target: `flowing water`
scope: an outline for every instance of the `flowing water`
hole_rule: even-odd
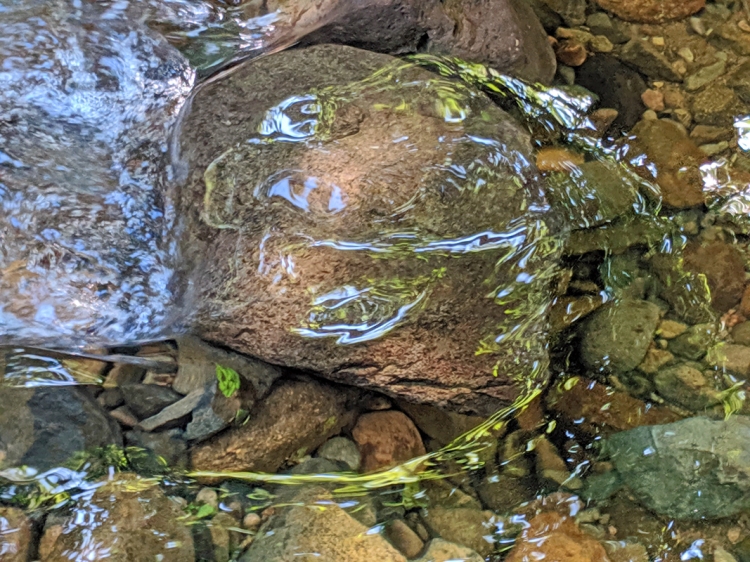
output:
[[[428,449],[406,463],[373,472],[298,469],[313,451],[292,455],[278,472],[195,469],[148,452],[148,446],[86,447],[55,468],[7,463],[24,439],[55,454],[55,440],[78,439],[65,427],[37,425],[33,436],[12,420],[30,408],[65,409],[52,393],[78,386],[101,399],[113,372],[136,368],[166,387],[175,379],[174,345],[148,346],[148,342],[177,339],[194,326],[196,308],[231,298],[234,283],[201,296],[207,246],[185,247],[196,224],[185,218],[179,192],[189,174],[177,139],[195,90],[230,76],[241,61],[280,52],[357,5],[344,2],[238,4],[176,1],[0,1],[0,345],[1,392],[43,390],[0,401],[0,421],[19,442],[0,442],[0,560],[14,560],[11,536],[26,524],[33,539],[32,560],[230,560],[261,535],[283,534],[284,525],[256,526],[289,505],[315,506],[335,519],[289,537],[287,547],[303,560],[325,559],[328,547],[314,542],[325,535],[388,538],[405,553],[404,539],[394,538],[393,521],[407,522],[420,543],[437,536],[472,547],[489,560],[529,560],[512,547],[518,542],[535,545],[560,538],[606,546],[611,560],[732,560],[750,560],[750,502],[745,502],[750,433],[741,424],[730,431],[740,443],[721,433],[707,450],[728,452],[694,458],[718,474],[719,487],[708,473],[683,474],[680,485],[698,497],[715,495],[704,503],[659,500],[636,484],[670,488],[620,460],[641,441],[627,442],[617,454],[618,432],[690,418],[745,419],[745,376],[750,376],[747,325],[734,271],[723,264],[739,259],[740,294],[748,261],[749,176],[742,167],[749,119],[735,114],[737,152],[686,164],[643,155],[648,134],[629,140],[603,135],[593,96],[579,88],[532,85],[458,58],[414,55],[345,85],[317,88],[269,108],[255,136],[213,155],[201,179],[206,184],[199,221],[211,231],[240,232],[238,240],[259,233],[266,269],[293,280],[296,267],[316,251],[363,255],[378,264],[377,275],[306,295],[304,322],[282,326],[287,334],[341,348],[392,337],[426,306],[423,301],[486,255],[495,267],[480,288],[488,302],[503,309],[503,321],[476,341],[471,353],[493,357],[495,377],[513,376],[519,396],[490,416],[462,418],[463,428],[442,440],[424,430]],[[331,152],[322,163],[334,167],[365,106],[369,114],[400,115],[413,158],[423,157],[411,116],[437,118],[447,126],[435,149],[443,161],[424,163],[427,178],[479,196],[458,201],[471,221],[418,223],[412,211],[432,204],[426,190],[402,201],[380,201],[373,232],[349,238],[350,221],[328,226],[356,203],[357,190],[319,183],[314,173],[296,168],[311,145]],[[484,202],[481,190],[511,169],[513,187],[543,186],[544,193],[498,231],[471,229],[485,217],[506,216]],[[510,149],[475,96],[482,90],[531,132],[539,172],[529,173],[525,148]],[[706,206],[662,204],[663,183],[674,167],[681,183],[695,172]],[[297,222],[294,236],[275,247],[275,227],[289,211]],[[246,161],[260,161],[252,192],[234,184]],[[125,542],[93,531],[111,526],[132,537],[146,555]],[[669,449],[668,437],[654,435],[643,459]],[[219,381],[234,397],[241,386],[230,368]],[[367,159],[376,176],[388,168],[374,149]],[[78,425],[116,423],[82,412]],[[8,506],[20,507],[30,518],[25,524],[12,519]],[[461,165],[462,149],[479,153],[468,168]],[[283,350],[273,350],[269,362],[288,364]],[[436,73],[432,81],[413,78],[423,68]],[[204,500],[212,485],[220,492],[215,504]],[[388,543],[372,543],[370,552],[390,552]],[[630,346],[645,349],[631,366]],[[684,459],[660,470],[686,470]],[[445,525],[440,515],[466,525]],[[598,550],[586,560],[607,560]],[[210,322],[221,316],[207,305]]]

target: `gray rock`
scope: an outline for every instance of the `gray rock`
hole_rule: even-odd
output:
[[[684,364],[659,370],[654,379],[654,383],[659,394],[671,402],[684,407],[690,410],[698,412],[720,403],[720,396],[718,391],[711,386],[701,371],[689,365]]]
[[[673,68],[671,62],[648,41],[640,38],[633,39],[624,46],[620,54],[620,59],[627,64],[631,66],[649,78],[666,80],[675,82],[679,82],[683,79]]]
[[[428,543],[427,548],[423,556],[414,560],[414,562],[453,562],[457,561],[466,562],[484,562],[485,558],[469,548],[438,538],[434,538]]]
[[[156,414],[167,407],[181,399],[183,396],[175,392],[170,388],[164,386],[148,384],[128,384],[120,387],[121,393],[127,407],[141,419],[148,418]]]
[[[646,108],[641,98],[641,94],[647,89],[647,85],[639,73],[624,64],[611,55],[598,54],[587,59],[582,66],[578,68],[576,75],[576,83],[586,88],[599,96],[601,107],[615,109],[618,113],[610,128],[613,131],[629,130],[638,122]]]
[[[348,438],[347,437],[334,437],[325,442],[317,451],[317,456],[330,460],[343,462],[351,470],[358,471],[361,463],[361,457],[358,445]]]
[[[627,486],[643,505],[657,513],[671,518],[692,520],[728,517],[750,507],[750,417],[735,415],[724,421],[717,421],[701,417],[695,417],[665,425],[641,427],[614,435],[605,441],[605,450],[611,457],[618,472]]]
[[[595,12],[586,17],[586,26],[590,29],[592,34],[597,35],[602,35],[608,38],[613,44],[619,44],[628,42],[631,38],[627,25],[623,22],[619,20],[613,20],[609,15],[604,12]]]
[[[586,367],[592,371],[613,374],[623,374],[636,368],[643,360],[656,332],[661,315],[661,309],[655,304],[645,301],[624,299],[603,307],[595,312],[582,328],[581,341],[581,357]]]
[[[738,67],[732,74],[728,82],[734,91],[741,100],[746,103],[750,102],[750,61],[747,61]]]
[[[220,365],[232,369],[249,382],[255,393],[256,400],[266,396],[272,385],[281,375],[281,370],[277,367],[256,359],[233,352],[218,348],[195,337],[186,336],[178,339],[178,372],[172,386],[174,390],[182,394],[188,394],[197,389],[202,389],[216,380],[216,366]]]
[[[82,389],[67,386],[41,387],[33,389],[0,387],[0,468],[24,465],[43,471],[62,465],[77,453],[111,445],[122,446],[122,437],[118,424]]]
[[[582,25],[586,20],[586,11],[587,5],[586,0],[542,0],[542,3],[546,5],[550,10],[559,15],[567,27]]]
[[[674,355],[680,356],[695,361],[699,360],[705,356],[709,348],[713,347],[716,337],[716,326],[712,323],[703,323],[690,326],[686,332],[675,338],[669,341],[668,348]]]
[[[450,508],[436,505],[423,510],[422,517],[427,527],[433,534],[446,540],[463,546],[473,550],[486,558],[493,550],[494,546],[489,536],[493,533],[492,513],[469,507],[454,507]]]
[[[194,560],[194,547],[190,531],[180,518],[184,515],[177,503],[167,498],[154,481],[141,479],[132,474],[122,473],[104,481],[91,495],[83,494],[79,495],[71,514],[58,525],[47,523],[40,545],[41,558],[47,562],[61,562],[91,558],[93,544],[99,553],[107,552],[106,559],[112,562],[131,562],[139,560],[160,560],[164,562],[182,562]]]
[[[177,401],[171,404],[153,416],[143,420],[137,426],[144,431],[153,431],[160,428],[166,429],[173,426],[178,425],[186,419],[198,405],[206,391],[203,389],[198,389],[181,398]]]
[[[702,68],[698,71],[686,77],[684,81],[685,89],[688,91],[695,91],[712,82],[724,74],[726,67],[726,62],[721,60],[713,64]]]
[[[299,552],[314,552],[319,559],[328,562],[406,562],[406,558],[385,540],[380,534],[368,532],[367,528],[332,501],[331,495],[322,488],[309,487],[297,490],[286,498],[287,507],[278,508],[276,512],[259,530],[252,544],[240,558],[240,562],[290,562],[297,559]],[[315,509],[316,502],[324,502],[325,509]]]
[[[195,442],[201,442],[229,426],[236,418],[238,411],[244,406],[237,393],[228,397],[218,390],[218,382],[215,380],[206,387],[205,391],[192,411],[192,419],[186,429],[186,439]]]
[[[131,447],[137,447],[145,450],[146,456],[138,456],[137,463],[140,472],[152,472],[161,473],[166,468],[178,470],[182,470],[188,467],[187,443],[183,432],[179,429],[173,429],[164,432],[152,433],[136,430],[127,432],[125,436],[126,444]],[[135,453],[128,452],[129,458],[135,459]],[[147,470],[156,468],[160,470]]]
[[[581,164],[570,172],[554,172],[548,175],[548,188],[547,197],[552,205],[565,213],[564,221],[574,228],[592,228],[614,220],[624,215],[632,214],[636,206],[643,201],[638,192],[638,188],[617,163],[592,160]]]

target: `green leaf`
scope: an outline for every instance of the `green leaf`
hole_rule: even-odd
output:
[[[198,510],[195,517],[198,519],[203,519],[212,516],[215,512],[215,508],[208,504],[203,504]]]
[[[229,398],[239,390],[240,386],[240,377],[237,372],[230,368],[216,364],[216,373],[219,389],[225,397]]]

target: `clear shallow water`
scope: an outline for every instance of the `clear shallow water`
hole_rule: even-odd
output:
[[[0,132],[4,140],[0,161],[0,220],[11,227],[0,232],[0,304],[1,334],[11,342],[46,342],[45,331],[51,322],[59,326],[60,346],[156,339],[169,335],[161,327],[180,320],[170,318],[181,289],[170,286],[175,250],[173,209],[156,190],[168,142],[168,133],[197,77],[236,59],[292,41],[289,35],[280,43],[277,39],[280,14],[247,19],[240,10],[227,11],[208,4],[100,4],[76,6],[80,13],[71,19],[66,5],[8,5],[0,16],[11,24],[0,40],[0,53],[3,57]],[[550,120],[546,128],[593,159],[618,162],[621,154],[596,143],[586,132],[587,124],[581,115],[590,100],[565,95],[565,91],[529,92],[524,84],[486,75],[479,67],[469,74],[441,59],[420,61],[448,75],[460,74],[484,88],[510,90],[523,99],[522,112],[533,119]],[[432,458],[433,467],[426,471],[419,460],[379,476],[340,476],[341,495],[370,488],[380,490],[406,482],[436,478],[455,471],[471,475],[479,469],[482,445],[494,424],[509,416],[505,413]],[[98,381],[82,379],[61,358],[27,350],[5,361],[5,383],[13,386],[47,384],[90,384]],[[91,496],[83,476],[96,471],[84,465],[72,469],[25,475],[45,492],[41,495],[48,506],[72,496],[84,506]],[[705,189],[713,194],[719,212],[741,221],[747,214],[743,183],[732,178],[724,161],[703,166]],[[632,210],[648,218],[659,206],[648,199],[649,185],[634,177],[642,191]],[[332,480],[330,476],[301,477],[252,475],[251,481],[311,483]],[[474,238],[444,241],[417,250],[451,252],[458,243],[462,251],[478,246]],[[659,228],[651,246],[669,253],[680,246],[680,234],[666,236]],[[134,18],[166,33],[168,41],[145,32],[134,39],[128,31]],[[4,500],[17,499],[24,474],[6,472],[2,475],[14,484],[6,488]],[[349,293],[322,296],[321,305],[335,299],[333,311],[361,295]],[[12,308],[19,294],[28,296],[34,322],[18,322],[30,312]],[[699,557],[702,539],[695,539],[687,549],[680,547],[680,558]],[[108,29],[99,36],[83,32],[88,18]],[[514,531],[505,536],[508,519],[497,523],[497,540],[511,542]],[[296,199],[283,185],[274,184],[269,195]],[[675,531],[665,531],[667,547],[662,559],[670,559]],[[614,283],[604,282],[605,299],[619,298]],[[357,338],[334,324],[337,337]],[[77,303],[61,313],[54,302]],[[326,211],[338,211],[333,191]],[[583,462],[570,472],[583,475],[588,465]],[[36,57],[45,50],[59,53],[56,57]],[[28,186],[37,186],[35,196],[28,197]],[[349,508],[360,499],[341,500]],[[570,200],[573,218],[579,201]],[[388,251],[385,243],[369,251]],[[310,336],[328,336],[311,328]],[[17,262],[33,256],[23,268]],[[311,100],[290,100],[303,105]],[[397,492],[397,501],[407,501]]]

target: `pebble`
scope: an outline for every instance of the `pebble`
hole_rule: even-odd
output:
[[[726,312],[740,303],[745,287],[745,267],[743,255],[735,245],[720,240],[716,240],[703,244],[694,241],[688,244],[683,253],[684,270],[705,275],[711,292],[711,302],[714,309],[720,312]]]
[[[687,329],[687,331],[669,342],[669,350],[676,355],[687,359],[696,361],[701,359],[712,345],[716,336],[715,326],[711,323],[695,324]]]
[[[395,519],[386,527],[385,534],[390,542],[409,559],[416,558],[424,548],[424,543],[420,537],[401,519]]]
[[[672,320],[666,319],[661,321],[657,329],[657,335],[668,340],[674,339],[684,333],[689,328],[685,323]]]
[[[734,326],[731,332],[732,338],[734,343],[747,346],[750,346],[750,322],[746,321],[738,324]]]
[[[651,347],[647,352],[643,361],[638,365],[638,369],[642,372],[648,374],[654,374],[661,368],[669,363],[674,359],[674,355],[667,350],[659,349],[655,347]]]
[[[690,63],[694,62],[694,53],[689,47],[683,47],[678,50],[678,55],[682,58],[687,62]]]
[[[725,151],[729,148],[729,143],[726,141],[722,141],[718,143],[703,144],[698,148],[707,156],[714,156],[721,153]]]
[[[137,426],[139,422],[138,418],[137,418],[127,406],[122,406],[110,411],[109,415],[113,418],[119,423],[125,427],[132,428]]]
[[[0,506],[0,561],[5,562],[27,562],[30,558],[32,543],[32,536],[33,530],[31,522],[19,508]]]
[[[715,346],[709,350],[706,356],[706,362],[716,369],[723,370],[743,376],[750,376],[750,347],[736,344],[730,344],[722,343]]]
[[[359,470],[361,463],[361,455],[356,443],[345,437],[338,436],[330,439],[323,444],[317,451],[317,456],[333,461],[340,461],[347,465],[350,470],[355,471]]]
[[[391,411],[372,412],[361,415],[352,431],[352,435],[362,454],[362,471],[368,472],[391,467],[426,453],[425,449],[419,432],[410,418],[400,411],[390,410]]]
[[[616,390],[589,379],[581,377],[574,383],[570,381],[551,390],[547,398],[547,405],[550,410],[582,431],[591,436],[606,435],[635,428],[641,425],[653,425],[674,422],[680,417],[667,408],[656,405],[649,405],[625,392]]]
[[[187,417],[199,403],[205,392],[205,389],[196,389],[176,402],[168,406],[153,416],[147,418],[139,423],[139,427],[145,431],[152,431]]]
[[[720,402],[719,392],[710,387],[706,378],[702,372],[686,364],[683,364],[661,370],[654,378],[654,382],[659,395],[672,402],[693,411],[701,411]]]
[[[750,318],[750,285],[747,285],[743,291],[743,292],[740,304],[739,312],[744,316]]]
[[[581,531],[572,519],[554,512],[547,512],[538,515],[530,520],[519,536],[515,545],[504,562],[525,562],[531,560],[548,560],[558,562],[608,562],[609,560],[603,546],[598,541]]]
[[[556,45],[554,47],[555,54],[558,61],[563,64],[570,67],[577,67],[582,65],[585,61],[587,57],[587,54],[585,46],[576,40],[571,39],[561,41]]]
[[[566,148],[558,147],[545,147],[537,150],[536,161],[537,168],[542,172],[569,172],[573,170],[578,166],[584,163],[585,159],[583,155]]]
[[[620,59],[634,67],[648,77],[654,79],[661,79],[676,82],[682,81],[681,75],[673,68],[672,64],[652,43],[636,38],[627,43],[623,48],[620,54]]]
[[[665,109],[664,95],[659,91],[651,89],[647,89],[646,91],[641,94],[641,98],[646,107],[654,111],[660,112]]]
[[[738,102],[737,96],[731,88],[717,84],[711,84],[693,98],[691,108],[695,121],[698,123],[717,126],[731,126],[733,121]]]
[[[262,522],[260,515],[254,512],[250,512],[245,515],[242,521],[243,528],[248,530],[253,531],[257,530],[260,526]]]
[[[690,133],[690,137],[696,144],[700,145],[722,141],[727,141],[731,139],[734,133],[732,129],[724,127],[717,127],[709,125],[696,125]]]
[[[713,82],[726,72],[726,63],[720,60],[714,64],[704,67],[695,73],[688,76],[684,79],[684,86],[687,91],[695,91]]]
[[[703,182],[699,167],[706,157],[686,135],[680,125],[670,120],[663,119],[639,122],[632,130],[634,152],[631,161],[635,162],[637,157],[644,154],[655,169],[642,163],[636,168],[647,177],[653,178],[661,189],[664,205],[677,208],[688,208],[702,205],[704,201],[703,194]],[[658,170],[657,177],[653,176],[653,169]]]
[[[713,562],[737,562],[737,559],[731,554],[720,546],[716,546],[714,550],[713,555]]]
[[[218,494],[215,489],[207,487],[203,487],[197,494],[195,499],[195,503],[199,505],[207,505],[212,507],[216,510],[218,510],[219,503],[218,498]]]

